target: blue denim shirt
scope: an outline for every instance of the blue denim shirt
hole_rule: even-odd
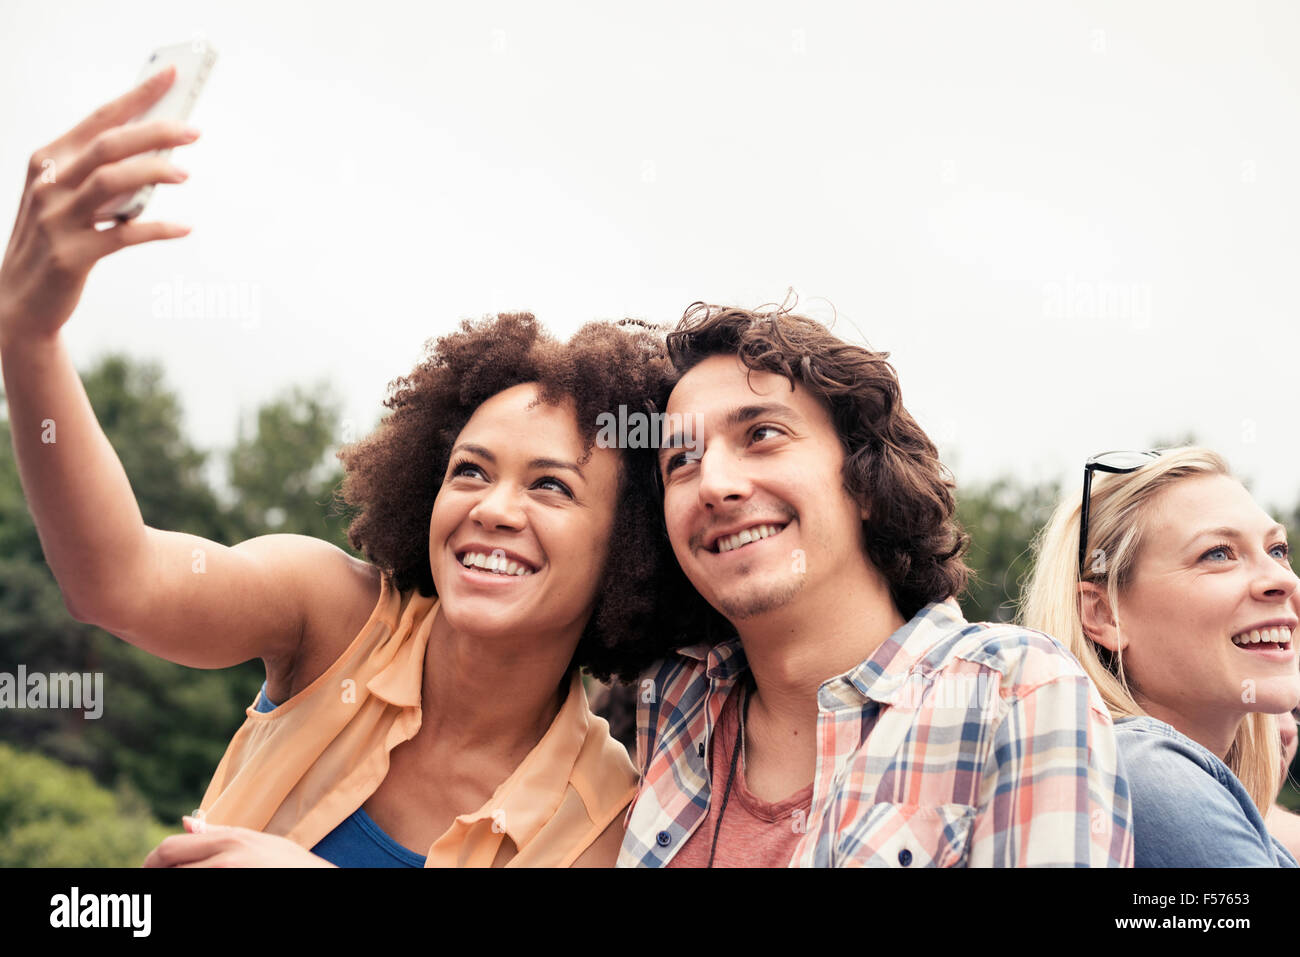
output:
[[[1219,758],[1166,723],[1150,717],[1120,718],[1114,723],[1117,742],[1130,785],[1136,867],[1298,867],[1296,860],[1267,830],[1264,821],[1242,783]]]

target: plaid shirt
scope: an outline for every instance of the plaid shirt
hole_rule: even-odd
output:
[[[856,668],[823,683],[818,690],[817,759],[811,812],[792,818],[792,826],[802,834],[790,866],[1133,866],[1133,844],[1129,794],[1109,713],[1079,664],[1054,638],[1016,626],[967,623],[953,600],[927,605]],[[637,760],[643,784],[628,814],[618,867],[664,866],[705,818],[710,800],[708,744],[727,696],[748,667],[738,639],[714,646],[694,645],[645,673],[638,689]]]

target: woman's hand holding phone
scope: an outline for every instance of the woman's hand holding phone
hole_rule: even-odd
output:
[[[71,617],[103,628],[149,653],[190,667],[222,668],[259,657],[291,670],[305,637],[323,631],[337,614],[330,602],[358,580],[352,558],[333,545],[304,536],[266,535],[231,547],[201,537],[147,526],[121,462],[98,422],[60,330],[77,305],[90,269],[100,258],[123,247],[186,235],[187,227],[128,219],[101,231],[94,224],[98,211],[127,202],[127,211],[139,205],[138,190],[151,184],[183,181],[185,175],[157,152],[195,141],[176,117],[135,121],[177,82],[177,67],[168,66],[33,155],[14,230],[0,268],[0,362],[12,442],[22,486],[47,560]],[[192,92],[210,56],[193,64]],[[203,574],[194,574],[194,555],[204,555]],[[179,106],[193,105],[191,92]]]
[[[190,227],[171,223],[127,221],[103,230],[94,227],[95,211],[116,196],[149,184],[184,182],[188,175],[166,158],[152,155],[151,151],[186,145],[197,140],[198,132],[173,121],[128,122],[164,95],[175,79],[175,68],[169,66],[117,99],[105,104],[68,132],[32,155],[15,225],[0,270],[0,350],[18,340],[53,338],[78,304],[90,269],[99,259],[123,247],[185,236]]]

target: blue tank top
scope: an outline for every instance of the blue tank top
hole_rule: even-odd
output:
[[[312,848],[313,853],[340,867],[394,868],[399,867],[423,868],[427,858],[403,846],[388,836],[360,807]],[[265,681],[253,710],[267,714],[277,707],[267,696]]]

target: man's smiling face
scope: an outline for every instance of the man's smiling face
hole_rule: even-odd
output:
[[[670,396],[666,412],[694,424],[694,449],[664,447],[658,463],[665,490],[664,511],[669,538],[679,564],[700,594],[733,624],[805,600],[811,610],[822,601],[834,601],[833,580],[849,581],[868,564],[862,545],[863,508],[849,495],[843,480],[844,450],[826,407],[798,383],[792,392],[788,379],[774,373],[750,370],[734,355],[715,355],[702,360],[682,377]]]

